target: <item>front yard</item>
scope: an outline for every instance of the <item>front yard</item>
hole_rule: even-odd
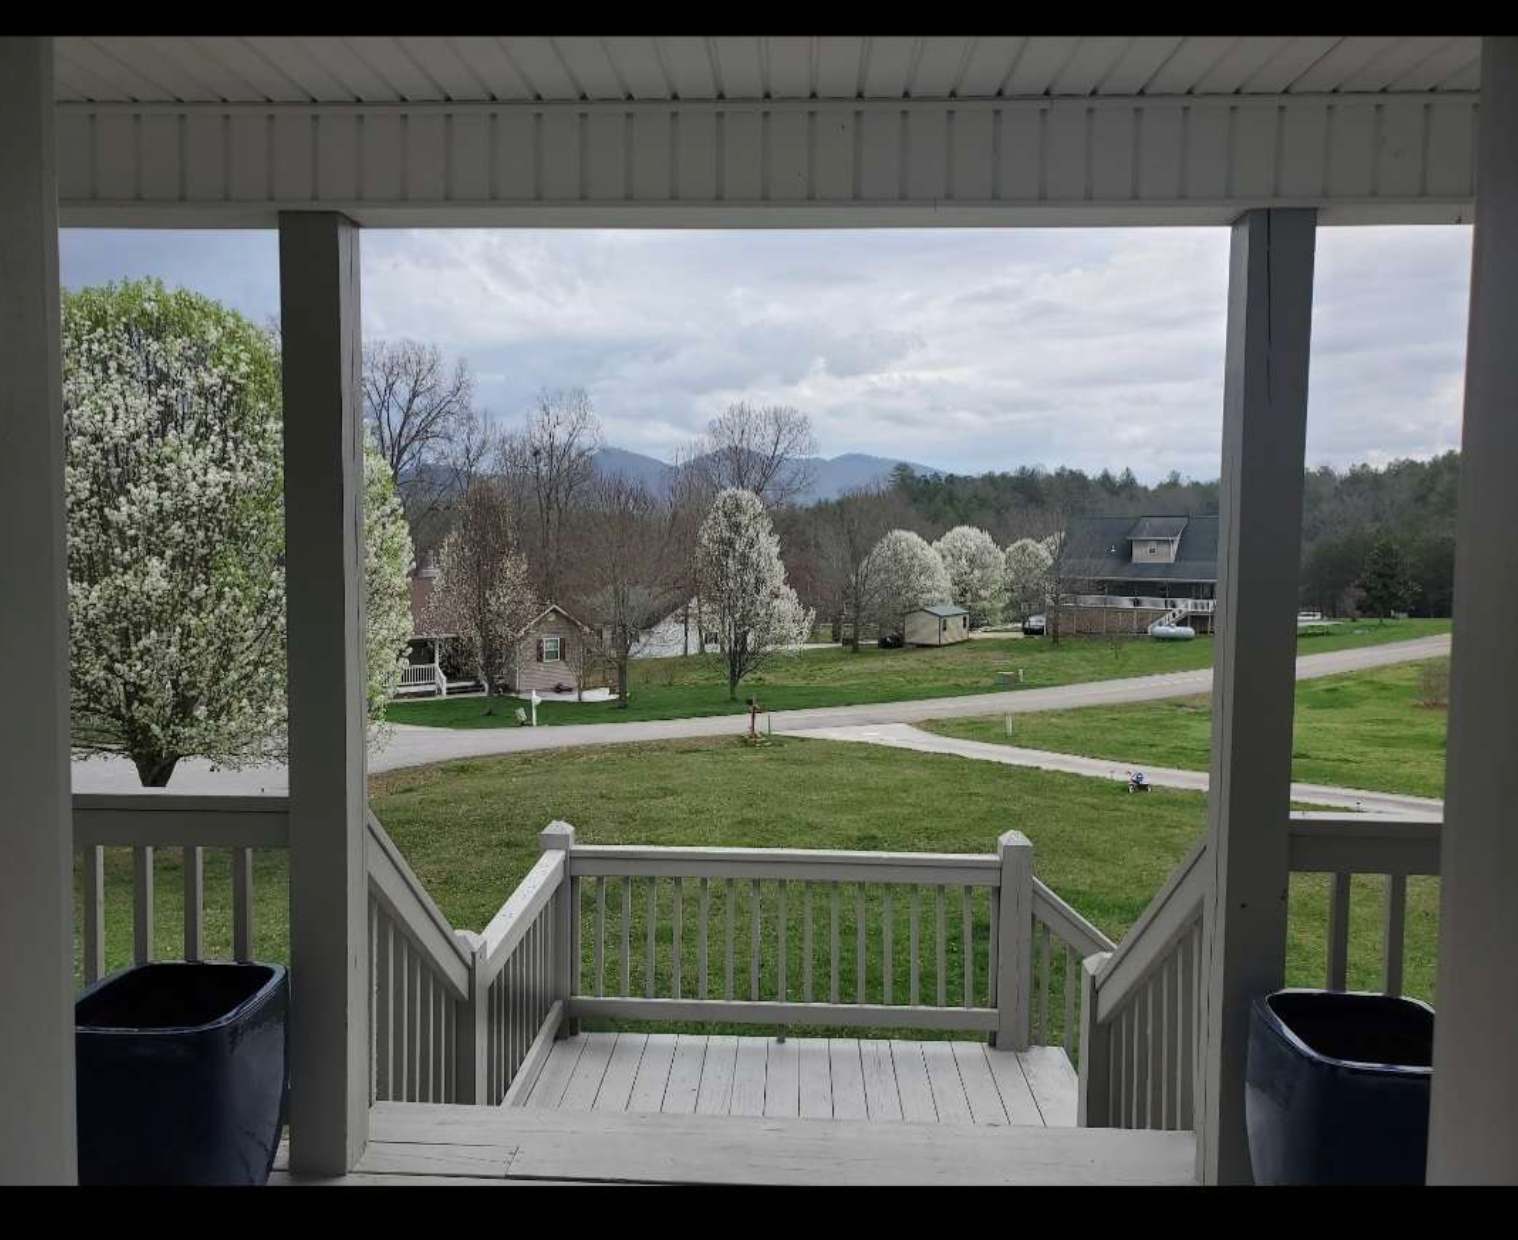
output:
[[[1160,642],[1144,637],[1110,640],[1098,637],[1065,637],[1057,647],[1046,639],[986,638],[941,648],[883,650],[867,645],[857,655],[843,649],[809,650],[776,659],[740,686],[739,701],[728,699],[722,667],[713,656],[634,661],[629,707],[620,710],[616,703],[540,703],[539,725],[644,721],[743,713],[751,693],[767,712],[960,696],[997,691],[999,671],[1022,669],[1024,689],[1205,668],[1212,664],[1213,641],[1207,636],[1186,643]],[[516,727],[514,710],[525,704],[514,698],[496,698],[488,715],[483,697],[393,702],[386,711],[390,722],[451,728]],[[1448,633],[1448,620],[1404,620],[1380,625],[1368,623],[1333,625],[1300,635],[1299,652],[1309,654]]]
[[[1297,683],[1292,777],[1297,781],[1442,799],[1444,787],[1447,707],[1420,704],[1424,669],[1449,664],[1446,660],[1401,664]],[[1040,713],[1018,718],[1008,739],[1003,716],[945,719],[921,724],[927,730],[953,737],[1109,759],[1133,764],[1206,770],[1210,755],[1211,703],[1207,696]]]
[[[1031,837],[1038,876],[1114,939],[1120,939],[1204,827],[1204,800],[1200,795],[1157,789],[1145,798],[1129,797],[1118,783],[866,746],[784,738],[757,749],[723,738],[557,751],[446,763],[377,776],[370,782],[373,808],[450,920],[460,928],[480,929],[501,905],[537,857],[536,832],[556,817],[574,824],[582,842],[968,852],[993,852],[998,833],[1014,827]],[[1319,875],[1292,879],[1288,980],[1295,985],[1322,985],[1327,886]],[[1409,993],[1431,997],[1436,945],[1437,880],[1412,879],[1408,888],[1406,976]],[[261,854],[256,877],[259,958],[288,959],[284,854]],[[1379,884],[1357,878],[1351,908],[1350,986],[1377,985],[1380,925]],[[131,950],[131,850],[107,850],[107,962],[112,969],[128,962]],[[182,886],[178,850],[157,853],[156,952],[167,959],[180,952]],[[205,901],[210,955],[226,956],[231,945],[225,854],[207,851]],[[790,977],[799,978],[799,898],[791,898]],[[957,929],[948,952],[949,1003],[959,1001]],[[766,890],[766,970],[774,970],[773,891]],[[736,943],[739,959],[747,959],[749,907],[742,892]],[[686,948],[694,952],[694,884],[687,884]],[[841,973],[842,992],[853,994],[853,952],[845,951]],[[897,978],[906,976],[905,921],[897,934]],[[844,898],[843,937],[853,943],[852,898]],[[878,993],[881,960],[868,960],[872,993]],[[641,941],[642,904],[634,900],[634,941]],[[949,926],[958,926],[958,893],[951,893]],[[925,994],[935,985],[931,957],[924,975]],[[635,992],[641,988],[641,964],[632,975]],[[896,901],[897,917],[905,919],[905,900]],[[621,909],[614,889],[608,907]]]

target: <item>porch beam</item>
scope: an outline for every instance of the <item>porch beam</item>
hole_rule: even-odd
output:
[[[1512,896],[1518,873],[1518,697],[1518,653],[1511,624],[1518,601],[1518,566],[1508,533],[1518,521],[1518,491],[1511,476],[1518,461],[1518,149],[1518,36],[1483,38],[1480,142],[1468,335],[1463,436],[1460,465],[1445,817],[1441,846],[1441,899],[1428,1182],[1441,1184],[1518,1183],[1518,990],[1512,983],[1512,946],[1518,935],[1518,903]]]
[[[290,1152],[292,1170],[301,1175],[339,1175],[354,1167],[366,1144],[368,1111],[368,962],[366,848],[363,547],[360,394],[359,240],[356,225],[336,212],[309,212],[279,216],[285,476],[288,655],[290,896],[291,911]]]
[[[0,1184],[71,1183],[77,1180],[72,956],[72,823],[70,802],[67,593],[64,521],[57,204],[53,112],[53,40],[49,37],[0,38],[0,376],[0,629],[19,656],[7,670],[9,706],[0,716],[0,782],[5,806],[0,831],[0,1055]]]
[[[1202,1024],[1205,1055],[1200,1064],[1197,1158],[1199,1179],[1207,1183],[1251,1183],[1244,1114],[1244,1081],[1250,1002],[1284,983],[1289,839],[1282,825],[1289,819],[1297,602],[1316,220],[1313,210],[1249,211],[1234,223],[1231,241],[1220,496],[1220,537],[1207,857],[1212,872],[1204,908]]]

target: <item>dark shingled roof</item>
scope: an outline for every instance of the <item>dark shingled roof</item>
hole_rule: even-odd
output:
[[[968,614],[965,608],[949,604],[934,604],[913,609],[905,614],[913,614],[918,611],[926,612],[941,618],[945,618]]]
[[[1128,534],[1130,540],[1144,539],[1174,539],[1181,536],[1188,522],[1188,517],[1154,517],[1146,516],[1139,519]]]
[[[1220,519],[1215,515],[1195,515],[1187,517],[1142,517],[1136,522],[1132,516],[1075,518],[1070,522],[1065,578],[1072,582],[1082,579],[1103,580],[1216,581]],[[1176,559],[1173,563],[1131,562],[1130,538],[1147,536],[1134,533],[1139,527],[1164,521],[1181,527]]]

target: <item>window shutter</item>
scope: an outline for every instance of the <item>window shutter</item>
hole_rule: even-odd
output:
[[[539,664],[544,662],[544,644],[540,637],[536,643],[536,660]]]

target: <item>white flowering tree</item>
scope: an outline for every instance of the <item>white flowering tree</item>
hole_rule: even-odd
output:
[[[367,434],[364,447],[364,496],[366,616],[366,703],[374,741],[383,725],[385,707],[398,684],[407,660],[407,643],[412,634],[409,575],[414,563],[414,549],[410,529],[391,469]]]
[[[145,786],[166,786],[181,758],[200,757],[230,769],[284,756],[286,722],[284,544],[279,355],[275,338],[207,298],[146,281],[65,293],[63,299],[63,389],[73,745],[79,757],[114,753],[132,759]],[[398,673],[406,636],[396,611],[408,599],[409,537],[403,519],[383,505],[367,518],[370,714],[377,716]],[[381,479],[365,487],[370,504],[385,493]]]
[[[919,607],[950,602],[952,586],[941,556],[932,546],[914,532],[897,529],[889,532],[871,549],[869,572],[876,584],[875,599],[877,623],[881,634],[901,634],[905,614]]]
[[[968,610],[971,626],[977,628],[1000,620],[1005,605],[1006,591],[1005,559],[1002,552],[989,533],[976,527],[961,525],[950,530],[933,545],[942,560],[951,584],[951,600]]]
[[[813,627],[814,613],[801,605],[794,589],[787,584],[777,536],[760,499],[752,492],[731,487],[718,493],[698,533],[697,567],[704,631],[715,632],[727,670],[729,697],[736,699],[739,682],[778,654],[799,650]]]
[[[1052,556],[1047,542],[1024,537],[1009,545],[1005,553],[1005,574],[1006,594],[1011,612],[1018,617],[1025,617],[1043,610],[1047,606]]]
[[[427,631],[454,636],[461,660],[486,687],[485,714],[492,714],[492,697],[511,672],[521,632],[539,609],[529,578],[527,562],[518,547],[513,504],[503,485],[495,479],[480,479],[471,485],[459,503],[457,520],[444,542],[439,559],[439,575],[429,601],[425,624]]]

